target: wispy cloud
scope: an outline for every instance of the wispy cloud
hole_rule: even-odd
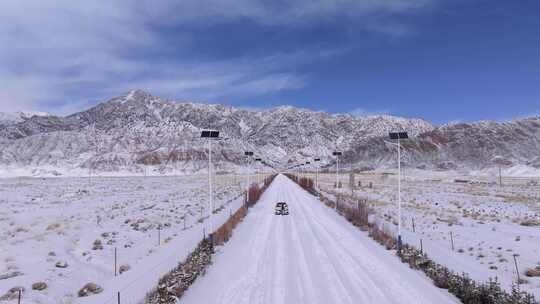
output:
[[[169,98],[198,99],[218,98],[228,96],[250,96],[297,89],[307,85],[306,76],[296,71],[294,67],[342,54],[348,50],[341,48],[326,48],[294,50],[284,53],[271,50],[263,54],[249,54],[240,58],[224,58],[214,60],[177,56],[180,58],[160,58],[159,50],[177,53],[191,48],[190,41],[198,37],[191,37],[188,29],[174,34],[174,48],[157,28],[171,26],[202,27],[240,19],[248,19],[263,26],[304,27],[316,22],[338,18],[403,13],[429,6],[433,0],[322,0],[318,1],[298,0],[272,2],[260,0],[199,0],[159,1],[139,0],[101,1],[79,1],[63,0],[51,1],[31,0],[25,1],[5,0],[0,3],[0,81],[2,85],[0,92],[0,111],[12,111],[24,109],[36,109],[62,114],[87,106],[94,100],[110,97],[133,88],[142,88]],[[397,25],[391,28],[380,25],[374,31],[398,34],[403,30]]]

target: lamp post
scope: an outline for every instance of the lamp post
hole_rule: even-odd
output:
[[[259,172],[260,174],[259,170],[260,172],[260,167],[258,164],[257,177],[257,184],[260,185],[260,177]],[[256,158],[255,161],[259,163],[263,160],[260,158]]]
[[[205,138],[208,139],[208,167],[209,189],[209,233],[212,233],[212,229],[213,229],[212,225],[213,203],[213,195],[212,190],[213,192],[212,183],[212,177],[211,154],[211,141],[219,138],[219,131],[211,130],[203,130],[201,133],[201,138]]]
[[[336,156],[336,189],[340,188],[339,187],[339,156],[343,155],[342,154],[342,152],[338,151],[333,152],[333,155]]]
[[[407,132],[390,132],[388,137],[392,140],[397,140],[397,144],[391,143],[397,145],[398,155],[398,238],[397,240],[398,254],[401,254],[402,241],[401,232],[401,162],[400,157],[401,153],[400,140],[409,138]]]
[[[316,167],[316,180],[315,185],[316,183],[316,188],[319,189],[319,165],[314,166]],[[314,162],[320,162],[320,158],[316,158],[315,157]]]
[[[251,168],[250,164],[251,164],[250,160],[254,153],[251,151],[246,151],[245,150],[244,155],[247,156],[248,162],[248,166],[247,183],[247,199],[249,203],[249,198],[250,180],[250,172],[249,172]]]

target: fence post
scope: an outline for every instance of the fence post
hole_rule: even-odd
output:
[[[415,225],[414,216],[412,219],[412,223],[413,233],[415,233]]]
[[[451,243],[452,251],[454,251],[454,246],[453,235],[452,231],[450,231],[450,235]]]
[[[420,246],[421,254],[423,254],[423,243],[421,238],[420,240]]]
[[[160,241],[160,237],[161,225],[159,225],[157,229],[158,229],[158,246],[159,246],[161,242]]]
[[[18,304],[22,303],[21,302],[22,293],[22,289],[19,289],[18,292]]]
[[[114,250],[114,275],[117,276],[117,247],[115,247]]]
[[[520,275],[517,262],[517,254],[513,254],[513,258],[515,263],[516,271],[518,280],[517,281],[518,287],[521,281],[520,278]]]
[[[203,206],[201,206],[200,211],[200,217],[202,221],[203,215]]]
[[[118,290],[117,297],[117,304],[120,304],[121,302],[120,297],[120,293]]]

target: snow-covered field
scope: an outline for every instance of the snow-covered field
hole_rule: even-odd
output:
[[[156,285],[157,279],[183,259],[209,229],[207,175],[201,174],[192,176],[33,178],[0,178],[0,298],[12,287],[24,287],[23,303],[47,303],[114,304],[118,290],[122,293],[122,303],[137,303]],[[433,287],[426,278],[410,270],[385,250],[288,180],[281,176],[268,190],[227,246],[222,248],[209,272],[187,292],[185,303],[196,303],[220,293],[224,303],[242,301],[267,303],[288,302],[283,299],[320,299],[327,302],[374,297],[378,289],[372,288],[358,294],[352,287],[379,280],[400,296],[400,287],[392,283],[392,272],[385,272],[389,267],[412,282],[409,289]],[[540,278],[524,276],[525,271],[540,265],[540,178],[505,178],[503,187],[497,186],[495,176],[465,176],[406,172],[402,187],[404,240],[418,247],[421,238],[425,251],[436,261],[456,271],[469,273],[471,277],[480,280],[496,277],[506,289],[516,280],[515,254],[523,283],[522,287],[540,297]],[[396,194],[397,180],[395,174],[355,174],[355,184],[362,183],[354,192],[355,196],[372,201],[378,219],[394,229],[397,221]],[[217,175],[216,184],[214,228],[242,203],[241,193],[246,188],[246,176]],[[291,216],[279,218],[271,214],[276,200],[290,201]],[[99,295],[78,298],[79,289],[92,281],[104,289]],[[335,174],[323,174],[320,178],[322,188],[332,193]],[[284,277],[288,271],[306,276],[303,280],[272,281],[276,278]],[[350,195],[349,175],[339,177],[344,184],[341,191]],[[42,291],[32,290],[32,283],[45,282],[48,287]],[[424,294],[426,299],[439,298],[438,290]],[[347,267],[357,267],[360,273],[371,273],[361,278]],[[114,272],[114,249],[117,253],[117,277]],[[259,287],[268,283],[269,287],[262,293]],[[221,286],[207,294],[209,286]],[[450,231],[455,242],[452,251]],[[454,181],[468,179],[468,184]]]
[[[78,292],[86,283],[93,282],[104,288],[103,294],[110,294],[122,289],[122,277],[129,277],[134,280],[151,274],[146,271],[149,266],[179,252],[176,248],[180,248],[187,253],[198,240],[202,238],[204,226],[198,221],[207,216],[208,192],[207,175],[171,177],[112,177],[76,178],[16,178],[0,179],[0,289],[0,298],[10,289],[17,286],[24,287],[24,303],[69,303],[76,302]],[[246,177],[232,176],[216,176],[214,204],[217,213],[225,217],[241,203],[241,194],[246,184]],[[43,282],[48,285],[44,291],[32,290],[32,283]],[[114,254],[116,248],[118,258],[117,271],[122,273],[115,278],[114,267]],[[170,257],[166,264],[174,265],[181,260],[182,255]],[[158,270],[152,275],[157,278],[170,268],[166,267],[161,274]],[[144,285],[153,288],[157,281],[151,281]]]
[[[436,261],[458,272],[468,273],[471,277],[482,281],[496,277],[504,288],[510,289],[512,282],[517,282],[517,276],[514,256],[515,254],[521,279],[525,280],[520,286],[540,299],[540,277],[529,277],[525,275],[526,270],[540,266],[540,177],[521,177],[504,178],[502,188],[498,184],[498,176],[471,176],[440,174],[414,174],[406,171],[402,185],[402,220],[404,241],[419,248],[422,239],[424,250]],[[380,174],[355,174],[355,184],[361,181],[362,185],[354,191],[356,197],[369,199],[373,204],[378,220],[383,221],[396,232],[397,221],[397,179],[396,175]],[[322,188],[334,192],[335,174],[325,174],[320,177]],[[343,186],[340,192],[350,194],[349,175],[340,175]],[[451,237],[455,243],[452,251]],[[370,181],[374,187],[369,188]]]

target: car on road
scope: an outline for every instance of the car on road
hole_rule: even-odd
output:
[[[289,212],[287,204],[284,202],[277,202],[275,208],[275,215],[289,215]]]

